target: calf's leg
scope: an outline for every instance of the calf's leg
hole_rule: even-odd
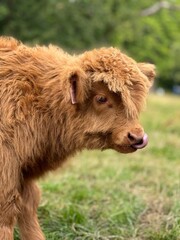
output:
[[[14,227],[17,215],[19,211],[20,207],[20,197],[18,193],[12,192],[11,193],[6,195],[6,201],[5,198],[3,202],[1,197],[0,204],[0,240],[12,240],[14,239],[13,236]]]
[[[20,180],[19,173],[19,164],[15,156],[16,156],[13,150],[10,146],[6,144],[1,142],[0,147],[0,202],[0,240],[13,240],[13,232],[16,219],[21,207],[21,198],[19,192],[19,184]]]
[[[40,192],[38,188],[34,182],[32,181],[26,181],[23,185],[22,194],[21,192],[22,202],[22,206],[21,211],[18,217],[18,223],[20,231],[21,239],[22,240],[45,240],[45,238],[42,232],[38,221],[37,214],[37,210],[40,199]]]

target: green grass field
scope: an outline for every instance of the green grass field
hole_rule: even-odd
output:
[[[85,151],[69,161],[63,168],[56,172],[50,174],[38,183],[43,191],[41,204],[38,211],[40,221],[47,240],[154,240],[176,240],[180,239],[180,97],[167,95],[168,96],[160,96],[150,95],[146,111],[142,115],[141,120],[149,136],[150,140],[148,147],[133,154],[126,155],[120,154],[110,150],[102,152],[98,151],[93,151],[89,152]],[[19,239],[16,232],[16,240]]]

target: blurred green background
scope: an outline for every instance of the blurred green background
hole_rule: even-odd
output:
[[[138,61],[147,61],[157,65],[158,76],[156,84],[171,91],[174,85],[180,85],[180,25],[180,0],[157,1],[157,0],[68,0],[0,0],[0,35],[10,35],[15,37],[26,43],[32,44],[36,43],[41,44],[46,44],[50,43],[57,44],[71,52],[78,52],[96,47],[105,46],[114,46],[120,48]]]

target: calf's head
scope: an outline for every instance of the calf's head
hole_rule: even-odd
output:
[[[70,95],[71,103],[76,110],[76,114],[78,121],[78,126],[73,127],[77,127],[82,139],[83,147],[89,149],[106,149],[111,148],[123,153],[129,153],[145,147],[148,142],[148,137],[139,122],[139,115],[143,108],[150,87],[155,77],[154,64],[138,63],[121,52],[117,49],[111,48],[103,48],[101,49],[87,52],[75,59],[77,65],[77,69],[74,69],[69,76],[70,90],[69,89]]]

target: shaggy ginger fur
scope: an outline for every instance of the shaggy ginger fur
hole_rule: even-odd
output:
[[[40,197],[39,190],[33,181],[50,170],[56,169],[71,155],[83,149],[106,149],[111,148],[123,153],[129,153],[146,146],[147,142],[144,132],[138,121],[139,114],[143,107],[150,86],[155,76],[154,65],[136,62],[115,48],[103,48],[87,52],[77,56],[71,56],[55,46],[30,48],[12,38],[0,37],[0,44],[0,172],[0,240],[12,240],[14,224],[17,220],[22,240],[41,240],[45,239],[39,225],[36,213]]]

